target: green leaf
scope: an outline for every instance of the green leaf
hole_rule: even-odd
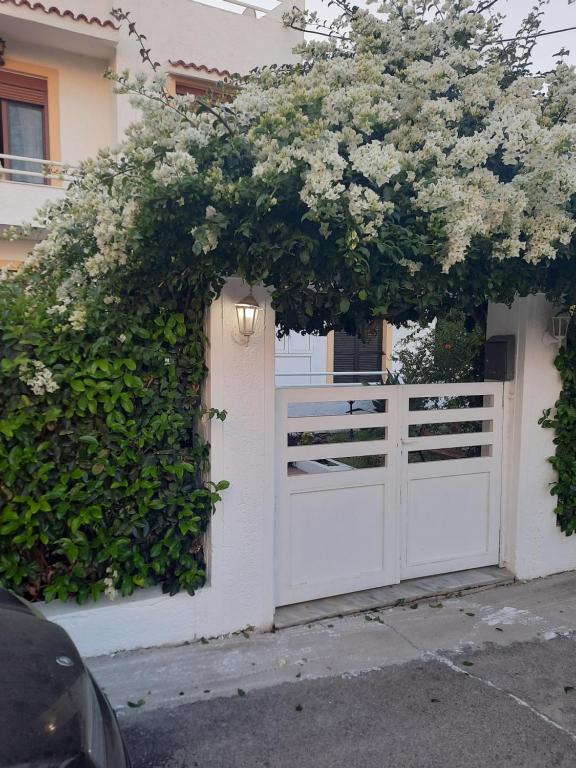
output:
[[[347,297],[342,297],[340,300],[339,307],[340,311],[342,314],[346,314],[349,310],[350,306],[350,301]]]
[[[132,399],[123,393],[120,398],[120,402],[124,410],[128,413],[132,413],[134,410],[134,405]]]
[[[134,388],[141,388],[143,385],[143,381],[139,377],[128,374],[123,375],[123,380],[126,386]]]
[[[145,703],[145,699],[141,698],[136,701],[136,702],[129,700],[126,702],[128,707],[131,708],[138,708],[142,707]]]
[[[92,445],[98,445],[98,440],[92,435],[83,435],[78,438],[79,442]]]

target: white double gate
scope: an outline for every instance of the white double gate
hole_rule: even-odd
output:
[[[473,384],[292,387],[277,389],[276,526],[276,603],[282,605],[387,585],[411,578],[495,564],[499,559],[503,392],[502,383],[479,383]]]

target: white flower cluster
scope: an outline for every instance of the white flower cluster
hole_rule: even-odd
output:
[[[41,362],[37,360],[31,360],[19,367],[19,377],[32,391],[36,395],[40,396],[45,394],[54,392],[59,389],[59,385],[54,379],[51,371]]]
[[[170,186],[184,179],[189,175],[194,174],[197,170],[197,164],[194,158],[189,152],[182,150],[167,153],[163,159],[153,170],[152,175],[153,179],[161,186]]]
[[[104,594],[110,601],[114,601],[118,597],[120,593],[116,586],[118,578],[118,574],[117,570],[112,568],[108,567],[106,572],[107,574],[103,581],[105,586]]]
[[[235,102],[238,119],[258,152],[254,174],[271,179],[300,169],[302,184],[300,195],[325,232],[331,231],[333,220],[349,212],[361,238],[372,239],[393,207],[394,195],[382,195],[383,207],[377,205],[372,193],[392,183],[396,192],[413,188],[415,206],[442,219],[449,240],[443,264],[444,271],[465,258],[476,236],[493,241],[493,254],[500,258],[521,256],[531,262],[554,257],[559,246],[567,244],[575,229],[568,205],[576,190],[576,75],[562,63],[548,80],[525,76],[507,83],[503,65],[482,53],[483,45],[493,39],[493,22],[479,14],[467,13],[472,0],[439,2],[437,19],[425,22],[427,4],[422,0],[396,0],[382,3],[379,11],[389,16],[385,21],[360,11],[352,24],[350,45],[355,55],[335,56],[336,47],[303,46],[315,64],[283,80],[255,80]],[[505,181],[491,170],[498,158],[511,168]],[[476,118],[478,128],[469,135],[459,127]],[[258,115],[264,114],[273,131],[264,130]]]

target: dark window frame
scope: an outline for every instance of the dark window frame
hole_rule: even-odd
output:
[[[235,96],[235,89],[227,84],[222,85],[221,81],[189,76],[182,76],[173,75],[175,95],[192,95],[200,97],[212,96],[211,101],[229,101]]]
[[[9,138],[9,123],[8,106],[10,102],[42,108],[43,153],[41,159],[50,160],[50,153],[48,109],[48,82],[46,78],[0,69],[0,151],[4,154],[14,154],[11,150]],[[15,181],[25,177],[10,174],[11,162],[5,158],[2,163],[7,173],[1,175],[10,180]],[[49,183],[49,180],[43,180],[34,178],[34,183]]]
[[[368,333],[368,337],[364,343],[357,335],[348,334],[343,331],[336,331],[334,335],[333,358],[333,383],[381,383],[381,376],[346,376],[338,375],[340,371],[377,370],[382,370],[385,357],[383,346],[384,340],[384,326],[383,321],[375,321]]]

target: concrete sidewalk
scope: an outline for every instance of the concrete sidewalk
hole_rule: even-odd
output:
[[[417,608],[405,606],[264,634],[248,633],[181,647],[134,652],[90,660],[90,666],[117,708],[135,768],[424,768],[575,768],[576,758],[576,574],[566,574],[528,583],[501,587],[449,599],[421,602]]]
[[[532,641],[466,655],[467,667],[436,659],[416,661],[354,676],[332,677],[252,691],[243,696],[215,699],[175,708],[134,714],[120,720],[136,768],[381,768],[572,768],[576,763],[576,698],[567,683],[576,681],[574,643],[563,637],[545,642]]]
[[[472,650],[484,647],[504,648],[518,642],[545,641],[561,636],[570,637],[576,630],[576,575],[571,573],[530,582],[481,591],[461,597],[421,602],[416,606],[404,606],[282,630],[274,634],[246,633],[184,646],[145,650],[91,659],[88,664],[120,714],[147,711],[228,696],[237,696],[238,689],[249,692],[285,683],[298,684],[327,677],[350,676],[412,661],[432,658],[438,652],[457,661]],[[128,704],[143,702],[137,709]]]

